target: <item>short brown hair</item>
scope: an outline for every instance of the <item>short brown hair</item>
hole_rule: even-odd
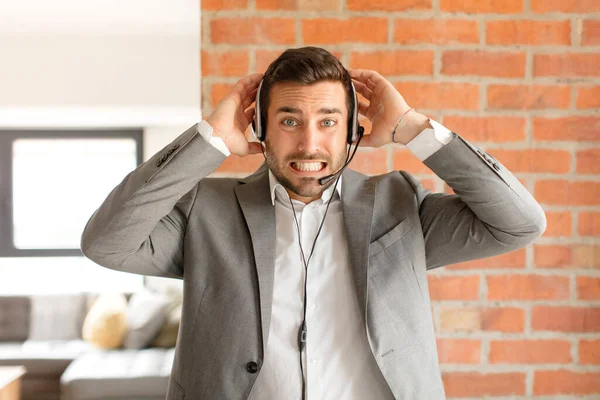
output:
[[[338,81],[342,83],[346,92],[349,123],[352,117],[353,99],[352,83],[349,73],[338,59],[325,49],[316,47],[303,47],[295,49],[288,49],[270,64],[264,75],[260,95],[261,117],[262,129],[266,130],[267,124],[267,118],[271,89],[277,82],[289,82],[300,83],[308,85],[322,81]]]

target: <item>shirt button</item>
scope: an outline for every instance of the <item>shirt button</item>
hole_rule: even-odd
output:
[[[320,359],[315,357],[311,359],[311,362],[314,364],[316,364],[319,360]]]
[[[317,306],[313,303],[314,304],[310,304],[309,308],[310,310],[314,310],[316,307]]]

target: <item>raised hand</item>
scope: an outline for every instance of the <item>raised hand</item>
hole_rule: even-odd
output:
[[[376,71],[358,69],[349,71],[357,92],[363,95],[370,102],[359,101],[359,113],[367,117],[372,122],[372,128],[369,135],[365,135],[359,145],[369,147],[379,147],[392,142],[392,134],[401,117],[411,108],[392,84]],[[428,118],[412,109],[405,117],[396,132],[395,141],[399,143],[406,144],[425,128],[428,126]]]
[[[249,108],[255,99],[258,87],[261,81],[263,74],[252,74],[238,81],[231,90],[224,98],[220,100],[211,114],[206,119],[213,129],[213,136],[222,138],[225,144],[231,153],[240,156],[244,156],[252,154],[261,153],[261,144],[257,142],[249,142],[245,135],[245,131],[251,122],[254,116],[254,107]]]

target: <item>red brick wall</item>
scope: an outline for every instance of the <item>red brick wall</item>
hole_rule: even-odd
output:
[[[430,274],[430,286],[439,352],[448,397],[519,396],[526,398],[600,394],[600,142],[600,0],[202,0],[202,104],[205,115],[237,79],[251,72],[264,71],[269,62],[286,48],[317,44],[330,50],[348,67],[376,69],[389,78],[412,106],[433,117],[501,160],[534,194],[547,212],[548,230],[535,244],[513,253],[440,269]],[[402,146],[361,150],[351,167],[371,175],[401,168],[414,174],[428,187],[438,191],[447,190],[443,182]],[[244,159],[229,158],[218,171],[223,174],[248,174],[262,162],[262,155]]]

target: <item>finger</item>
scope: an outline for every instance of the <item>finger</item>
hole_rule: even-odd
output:
[[[232,89],[233,94],[239,96],[239,100],[240,104],[249,97],[252,92],[257,88],[261,81],[263,74],[261,73],[258,73],[249,75],[242,79],[237,82]]]
[[[359,147],[372,147],[372,142],[370,133],[366,135],[363,135],[363,136],[359,144]]]
[[[352,69],[354,70],[349,70],[350,76],[355,79],[359,81],[368,85],[368,80],[370,80],[376,84],[381,81],[385,79],[384,77],[377,72],[372,70],[356,69]]]
[[[361,114],[365,116],[367,116],[368,108],[369,108],[369,104],[363,101],[359,101],[358,104],[358,108],[359,114]]]
[[[262,147],[261,143],[257,142],[249,142],[248,145],[248,155],[262,153]]]
[[[364,96],[366,99],[370,100],[372,96],[372,90],[368,88],[365,84],[359,81],[353,81],[353,83],[355,87],[357,92]]]
[[[254,119],[255,111],[255,107],[253,106],[249,108],[244,112],[244,113],[248,121],[252,121]]]
[[[256,99],[256,95],[258,91],[258,88],[256,88],[256,89],[249,93],[248,94],[245,98],[242,98],[242,101],[241,106],[244,110],[248,108]]]
[[[370,79],[368,79],[366,83],[366,85],[370,90],[374,91],[377,85],[375,82]]]

